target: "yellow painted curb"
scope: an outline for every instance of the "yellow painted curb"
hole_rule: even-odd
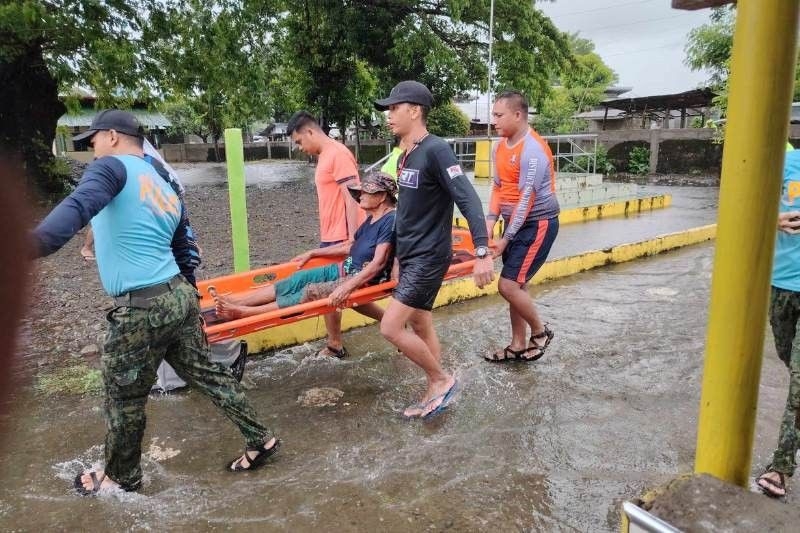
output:
[[[563,210],[559,216],[559,222],[561,225],[579,222],[585,222],[615,216],[624,216],[667,207],[671,205],[672,196],[667,194],[605,203],[592,206],[572,208]]]
[[[562,210],[559,216],[559,225],[583,222],[587,222],[615,216],[626,216],[671,206],[672,197],[668,194],[651,196],[611,202],[590,206],[571,208]],[[469,228],[465,218],[459,216],[454,216],[454,225],[461,228]],[[495,237],[499,237],[503,230],[499,223],[495,228]]]
[[[700,227],[659,236],[640,242],[619,245],[602,250],[595,250],[546,262],[533,279],[533,283],[540,283],[568,276],[606,265],[626,262],[638,258],[654,255],[685,246],[713,240],[716,234],[716,224]],[[325,336],[325,327],[324,320],[321,316],[253,333],[244,337],[253,353],[315,340]],[[483,289],[478,289],[470,278],[463,278],[444,284],[440,290],[434,305],[438,307],[464,300],[497,293],[497,281]],[[352,310],[345,310],[342,319],[342,327],[344,331],[374,322]],[[388,298],[377,303],[385,307],[388,303]]]

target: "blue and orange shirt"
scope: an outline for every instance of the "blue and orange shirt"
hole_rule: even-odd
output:
[[[487,218],[495,220],[502,216],[506,222],[505,237],[510,241],[527,220],[546,220],[559,215],[560,209],[555,192],[555,183],[556,175],[553,155],[546,141],[531,129],[523,139],[511,147],[505,138],[494,147],[495,175],[493,181]]]
[[[779,288],[796,292],[800,292],[800,235],[794,235],[778,230],[776,241],[773,266],[772,285]],[[800,150],[794,150],[786,153],[779,211],[783,212],[795,210],[800,210]]]
[[[40,255],[47,255],[57,250],[91,220],[95,236],[95,247],[100,278],[106,292],[113,296],[167,281],[180,272],[173,250],[177,240],[188,239],[182,224],[183,205],[177,194],[150,163],[139,157],[130,155],[100,157],[88,167],[76,189],[55,208],[34,230]]]

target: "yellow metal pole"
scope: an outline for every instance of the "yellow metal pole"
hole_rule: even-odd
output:
[[[711,474],[726,481],[745,486],[749,476],[774,242],[784,154],[795,67],[799,0],[739,0],[733,45],[728,114],[723,157],[717,239],[713,273],[697,443],[695,471]]]

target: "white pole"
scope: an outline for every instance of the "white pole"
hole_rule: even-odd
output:
[[[489,47],[488,70],[488,80],[487,103],[487,137],[491,137],[491,119],[492,73],[492,56],[493,34],[493,22],[494,0],[491,0],[490,7],[489,36]]]

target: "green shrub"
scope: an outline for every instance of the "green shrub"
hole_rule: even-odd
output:
[[[643,175],[648,173],[650,167],[649,163],[650,155],[650,151],[648,148],[641,146],[637,146],[632,149],[629,155],[629,171],[634,174]]]
[[[432,134],[443,137],[462,137],[468,134],[470,126],[470,121],[453,102],[444,105],[432,108],[427,119],[427,128]]]

